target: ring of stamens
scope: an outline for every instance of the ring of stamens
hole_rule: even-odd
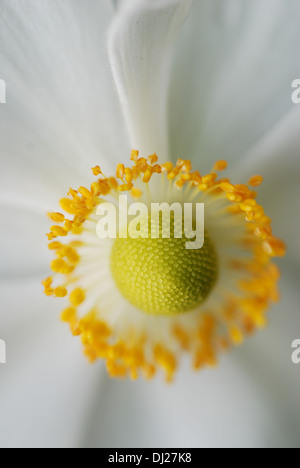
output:
[[[266,313],[271,303],[279,299],[278,287],[279,271],[272,259],[285,253],[284,243],[273,235],[270,219],[256,200],[255,188],[263,181],[261,176],[253,176],[247,184],[232,184],[228,178],[219,178],[217,173],[226,169],[226,161],[218,161],[209,174],[204,175],[192,170],[190,161],[178,160],[176,166],[169,162],[159,165],[155,154],[147,158],[139,157],[138,150],[131,153],[132,167],[118,164],[115,177],[106,177],[98,165],[92,169],[96,180],[89,188],[81,187],[77,190],[70,189],[67,197],[61,200],[60,205],[65,214],[58,212],[48,214],[53,223],[48,235],[49,249],[56,254],[50,266],[54,274],[42,281],[47,295],[61,298],[68,297],[68,303],[62,314],[62,320],[69,323],[72,333],[81,336],[85,352],[90,361],[100,358],[106,359],[108,372],[111,376],[135,378],[141,374],[148,378],[152,377],[158,369],[164,369],[167,380],[171,380],[179,364],[181,353],[187,352],[191,353],[194,368],[198,369],[206,365],[215,365],[217,354],[235,344],[240,344],[246,335],[266,325]],[[91,254],[97,243],[97,237],[90,237],[95,225],[95,213],[98,205],[107,199],[116,200],[119,194],[126,193],[134,200],[141,200],[148,196],[153,179],[160,179],[166,188],[166,193],[178,194],[185,200],[203,199],[207,206],[207,212],[213,211],[212,226],[208,231],[210,241],[220,261],[220,272],[215,286],[200,294],[192,293],[189,306],[180,306],[176,311],[195,307],[189,314],[162,317],[146,314],[133,308],[128,301],[128,314],[114,308],[113,302],[114,298],[105,296],[105,284],[102,289],[105,301],[91,299],[97,288],[93,279],[103,262]],[[150,296],[148,312],[164,308],[168,312],[167,298],[154,306]],[[146,295],[142,300],[128,297],[130,301],[144,310],[148,308]],[[104,284],[110,271],[110,254],[106,257],[107,269],[102,280]],[[122,264],[122,246],[115,243],[115,250]],[[231,248],[225,256],[220,246],[223,241]],[[222,227],[219,234],[213,229],[219,219]],[[107,249],[114,255],[113,244],[107,243]],[[174,302],[170,301],[169,310],[174,310]],[[129,269],[123,266],[130,282]],[[209,300],[202,306],[202,297]],[[126,300],[122,299],[122,307],[126,307]],[[201,276],[195,278],[201,283]],[[116,284],[118,279],[114,273]]]

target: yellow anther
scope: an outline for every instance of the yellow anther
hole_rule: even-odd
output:
[[[170,180],[172,180],[176,178],[176,177],[179,173],[179,169],[175,168],[172,171],[168,172],[167,178]]]
[[[256,175],[252,177],[251,177],[249,181],[249,185],[254,187],[258,186],[263,182],[264,178],[260,175]]]
[[[46,278],[46,279],[42,281],[42,283],[45,288],[46,289],[50,287],[52,285],[53,279],[52,277],[50,277]]]
[[[155,164],[158,160],[158,158],[157,154],[153,153],[155,154],[150,155],[148,158],[148,160],[151,165]]]
[[[116,177],[119,179],[123,180],[124,176],[125,168],[124,169],[124,164],[118,164],[117,166],[116,173]]]
[[[133,184],[131,183],[129,184],[123,184],[118,186],[118,189],[120,192],[129,191],[133,188]]]
[[[151,171],[152,169],[152,173],[162,174],[160,173],[162,173],[162,167],[158,164],[154,164],[156,165],[152,166]]]
[[[74,224],[72,228],[72,231],[71,231],[74,235],[78,235],[82,233],[83,229],[82,226],[79,226]]]
[[[191,161],[187,160],[184,160],[181,168],[183,171],[190,172],[192,169]]]
[[[140,173],[139,168],[137,166],[133,166],[132,169],[132,175],[134,180],[135,180],[139,177]]]
[[[230,192],[235,192],[235,188],[234,185],[233,185],[228,182],[223,182],[220,184],[220,188],[225,192],[232,193]]]
[[[85,299],[85,292],[80,288],[76,288],[76,289],[72,291],[69,298],[71,303],[74,307],[77,307],[83,303]]]
[[[150,180],[152,176],[152,168],[150,167],[148,167],[144,174],[143,181],[144,183],[148,183]]]
[[[106,194],[110,193],[111,187],[109,183],[109,180],[99,180],[98,182],[100,189],[101,196],[102,195],[108,195]]]
[[[79,262],[80,258],[76,250],[70,248],[70,249],[67,254],[67,258],[70,263],[75,264]]]
[[[249,189],[246,185],[240,184],[236,184],[235,187],[235,191],[241,194],[247,194],[249,193]]]
[[[53,242],[48,245],[49,250],[56,250],[60,248],[61,248],[62,244],[59,242]]]
[[[176,166],[178,169],[181,169],[184,164],[184,160],[179,158],[177,161]]]
[[[191,174],[191,180],[193,181],[193,185],[196,186],[197,186],[201,183],[202,179],[202,177],[199,171],[196,171]]]
[[[202,182],[203,184],[207,184],[213,182],[217,179],[217,174],[213,173],[206,175],[202,177]]]
[[[74,203],[74,201],[68,198],[64,198],[60,200],[60,205],[63,210],[70,214],[74,214],[76,213],[76,209]]]
[[[108,180],[108,182],[112,189],[113,188],[115,190],[119,189],[118,188],[118,182],[114,177],[110,177]]]
[[[92,210],[95,205],[95,204],[94,200],[90,199],[86,199],[85,201],[86,207],[88,210]]]
[[[141,190],[137,188],[133,188],[131,191],[131,194],[133,198],[140,198],[142,196],[142,192]]]
[[[54,292],[55,296],[60,298],[65,297],[66,297],[68,293],[66,288],[62,287],[57,287]]]
[[[227,193],[226,195],[227,199],[233,202],[237,202],[238,203],[242,201],[242,196],[237,193]]]
[[[257,205],[256,201],[253,199],[248,199],[244,201],[243,201],[240,205],[241,210],[245,212],[252,212],[254,207]]]
[[[286,251],[286,247],[284,242],[278,239],[274,238],[270,238],[269,240],[264,242],[263,245],[264,251],[269,255],[273,257],[282,257],[285,255]]]
[[[78,197],[78,191],[75,190],[71,188],[70,189],[67,195],[71,196],[75,199],[79,198]]]
[[[218,171],[222,171],[226,169],[228,165],[227,161],[223,160],[221,160],[217,161],[214,165],[213,170]]]
[[[52,232],[47,234],[48,241],[52,241],[54,239],[58,237],[53,233]]]
[[[67,275],[73,273],[74,269],[75,271],[75,266],[73,265],[66,265],[62,272],[61,273],[65,275]]]
[[[131,183],[133,179],[133,177],[132,172],[130,168],[125,168],[125,179],[127,183]]]
[[[59,213],[48,213],[49,218],[53,221],[56,222],[64,222],[65,218],[65,216],[63,214]]]
[[[139,158],[136,163],[137,166],[140,171],[144,173],[148,167],[148,164],[146,159],[144,158]]]
[[[264,210],[262,206],[258,205],[257,205],[253,207],[254,215],[254,219],[258,220],[262,218],[264,215]]]
[[[68,266],[66,262],[62,259],[59,259],[59,258],[52,261],[50,266],[51,266],[52,271],[56,272],[57,273],[64,273],[65,270]]]
[[[254,220],[255,216],[255,212],[254,211],[251,211],[247,212],[247,214],[245,218],[247,222],[250,222]]]
[[[76,317],[76,309],[73,307],[68,307],[62,312],[61,316],[61,320],[64,322],[70,322],[70,321],[75,319]]]
[[[178,188],[182,188],[186,183],[187,182],[183,179],[182,178],[178,179],[175,183],[175,184]]]
[[[266,239],[272,234],[272,230],[271,227],[266,227],[266,228],[258,226],[254,231],[254,234],[258,237],[265,240]]]
[[[52,288],[45,288],[44,292],[46,296],[53,296],[54,294],[54,289]]]
[[[88,199],[93,199],[93,194],[86,188],[81,186],[78,190],[79,193]]]
[[[180,175],[181,180],[185,181],[186,182],[192,180],[193,176],[193,175],[188,173],[184,173]]]
[[[93,194],[94,198],[95,196],[99,196],[101,192],[100,186],[98,182],[93,182],[91,185],[91,193]]]
[[[167,162],[165,163],[161,166],[162,170],[162,172],[167,172],[168,174],[171,170],[172,172],[173,166],[174,165],[170,162]]]
[[[94,176],[98,176],[98,175],[102,174],[102,173],[101,169],[99,165],[96,166],[92,168],[92,173],[93,171]]]
[[[63,237],[67,236],[67,232],[63,227],[59,226],[52,226],[50,229],[51,232],[56,236]]]
[[[69,246],[61,246],[63,247],[59,250],[58,250],[57,254],[60,258],[64,258],[66,257],[70,263],[76,264],[79,260],[80,259],[78,254],[75,249]]]
[[[66,220],[64,226],[64,230],[68,232],[70,232],[72,230],[73,226],[73,222],[69,220]]]
[[[127,371],[125,366],[120,364],[116,364],[114,361],[110,361],[108,360],[106,364],[106,367],[109,374],[112,377],[124,378],[127,374]]]
[[[131,157],[130,159],[135,162],[138,160],[139,155],[139,151],[137,150],[132,150],[131,153]]]

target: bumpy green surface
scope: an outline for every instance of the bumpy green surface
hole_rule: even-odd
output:
[[[185,248],[187,239],[173,239],[173,229],[171,229],[171,239],[141,239],[120,239],[116,239],[113,246],[111,256],[111,268],[114,279],[122,295],[134,305],[145,312],[156,315],[174,315],[186,312],[203,303],[213,288],[218,277],[218,261],[214,246],[206,232],[204,246],[198,250],[189,250]]]

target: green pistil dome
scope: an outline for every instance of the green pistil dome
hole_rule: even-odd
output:
[[[218,275],[218,260],[214,245],[205,231],[205,243],[201,249],[195,250],[186,249],[187,237],[174,238],[174,230],[172,224],[170,238],[166,239],[161,238],[155,239],[151,238],[145,239],[141,238],[133,239],[129,237],[125,239],[119,238],[114,241],[111,256],[111,268],[113,277],[122,295],[136,307],[149,314],[170,316],[188,312],[202,304],[209,295],[215,285]]]

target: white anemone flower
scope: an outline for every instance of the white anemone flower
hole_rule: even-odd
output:
[[[294,447],[299,444],[300,412],[298,396],[299,368],[291,362],[292,342],[299,337],[299,232],[299,189],[300,107],[292,103],[292,82],[300,76],[299,52],[300,36],[299,22],[300,6],[298,0],[136,0],[102,1],[0,0],[0,78],[6,82],[6,104],[0,104],[1,134],[1,303],[0,336],[7,346],[7,364],[1,364],[0,445],[6,447]],[[144,183],[160,202],[167,191],[156,192],[157,180],[170,181],[167,201],[174,200],[174,189],[184,190],[181,201],[197,192],[209,197],[208,233],[218,253],[223,250],[240,255],[230,270],[220,258],[218,278],[203,294],[219,298],[206,307],[207,329],[197,329],[210,337],[219,313],[226,293],[243,270],[241,254],[246,224],[254,226],[248,233],[253,250],[253,235],[259,240],[259,254],[267,257],[284,252],[281,242],[271,236],[268,217],[262,226],[254,223],[262,213],[261,203],[273,222],[274,232],[286,241],[288,249],[285,259],[280,261],[282,300],[272,308],[268,328],[221,358],[219,368],[192,372],[188,357],[182,358],[173,383],[168,386],[160,375],[149,382],[143,379],[121,381],[108,377],[101,359],[92,366],[87,364],[78,341],[58,319],[59,301],[41,295],[40,280],[49,274],[47,265],[53,260],[45,246],[43,234],[50,229],[45,214],[70,187],[81,187],[80,193],[70,192],[73,209],[79,197],[85,204],[81,229],[89,230],[103,183],[111,196],[121,182],[101,175],[115,176],[115,166],[120,179],[133,196],[143,196]],[[147,331],[169,346],[157,349],[153,362],[143,362],[142,369],[148,375],[160,365],[171,379],[179,352],[167,324],[178,325],[177,337],[182,346],[194,350],[194,367],[215,363],[215,334],[202,354],[195,353],[194,328],[195,312],[182,315],[178,322],[172,294],[153,295],[150,302],[160,309],[170,299],[170,317],[159,317],[136,310],[146,306],[142,292],[144,283],[137,285],[138,294],[128,291],[130,302],[123,298],[122,280],[115,276],[113,284],[109,267],[95,271],[95,254],[105,255],[107,248],[85,252],[77,245],[66,254],[76,272],[71,267],[66,283],[53,287],[54,277],[44,283],[49,294],[64,296],[69,285],[77,284],[71,300],[78,316],[70,318],[72,331],[87,324],[81,307],[86,303],[79,295],[91,286],[90,268],[101,283],[96,300],[102,303],[105,317],[112,315],[119,339],[128,325]],[[277,266],[266,270],[260,263],[255,283],[242,285],[247,292],[263,291],[264,306],[277,298]],[[243,314],[237,318],[250,328],[265,324],[265,308],[255,302],[250,309],[248,295]],[[90,328],[83,340],[90,358],[106,356]],[[245,185],[253,174],[264,176],[257,204],[252,189]],[[226,319],[232,341],[241,341],[244,329],[229,325],[233,311],[229,309]],[[230,164],[227,173],[235,182],[217,179],[213,171],[225,168],[225,160]],[[50,230],[50,242],[58,242],[56,236],[71,223]],[[200,296],[191,295],[183,308],[200,305]],[[90,191],[82,187],[91,183],[90,167],[99,179]],[[125,263],[114,265],[129,278],[132,271]],[[124,360],[132,378],[141,370]],[[119,370],[110,359],[107,370],[118,375]],[[134,169],[125,169],[131,153]],[[151,160],[138,160],[136,149]],[[250,180],[254,186],[260,182],[258,175]],[[139,183],[131,186],[135,170]],[[86,251],[91,238],[83,237]],[[205,262],[213,254],[209,247]],[[122,355],[122,349],[109,350]],[[226,206],[232,202],[230,216]],[[81,264],[76,258],[78,246]],[[191,174],[189,159],[195,171]],[[212,260],[211,275],[216,266]]]

